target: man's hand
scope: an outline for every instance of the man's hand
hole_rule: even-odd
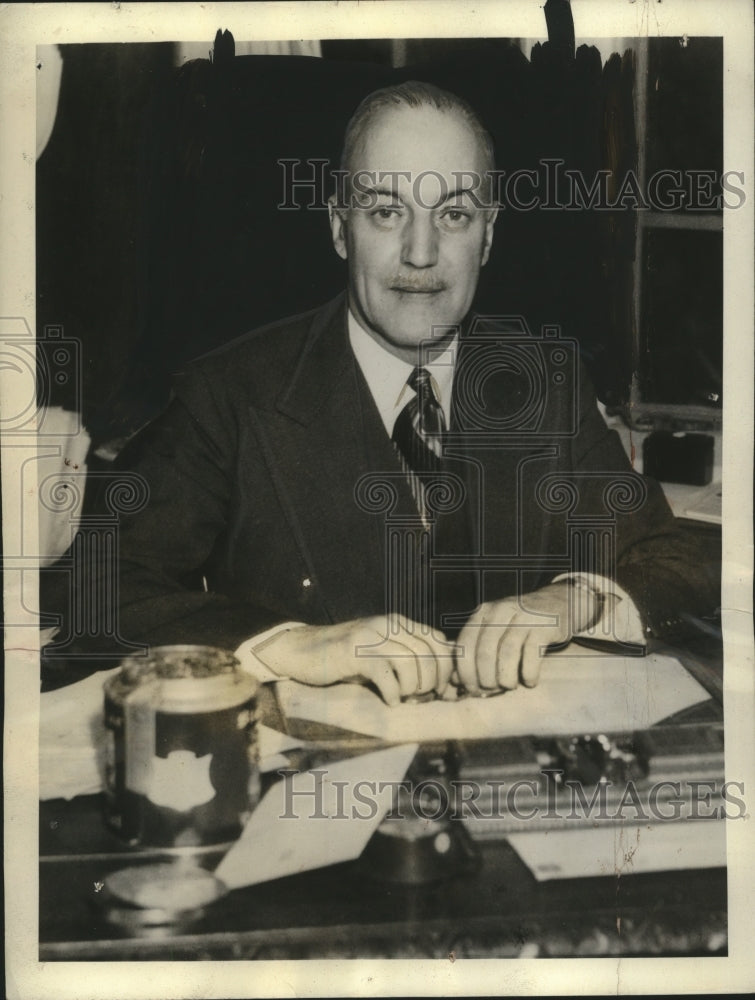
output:
[[[399,704],[400,699],[435,691],[440,695],[446,689],[453,666],[452,648],[437,639],[424,627],[401,616],[376,616],[328,626],[299,626],[280,634],[254,650],[256,656],[273,672],[307,684],[328,685],[339,681],[372,682],[389,705]],[[393,628],[389,635],[389,623]]]
[[[516,688],[520,681],[530,688],[538,683],[543,656],[549,644],[563,644],[593,621],[598,609],[596,596],[564,581],[552,584],[532,593],[482,604],[469,619],[458,638],[456,664],[459,682],[469,694],[480,695]]]

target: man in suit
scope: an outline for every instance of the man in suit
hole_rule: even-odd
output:
[[[409,696],[448,692],[450,680],[476,695],[537,683],[544,650],[586,630],[605,638],[643,642],[648,634],[673,635],[684,609],[696,612],[716,604],[715,589],[676,526],[658,486],[632,473],[617,437],[606,428],[570,343],[533,335],[520,320],[471,322],[470,312],[480,270],[488,258],[497,217],[490,180],[493,146],[473,111],[455,96],[424,84],[408,83],[368,96],[347,127],[340,194],[330,201],[330,223],[335,251],[348,263],[348,292],[321,309],[246,335],[186,368],[169,408],[129,452],[150,493],[146,509],[121,521],[119,630],[124,639],[155,644],[194,642],[234,648],[247,666],[318,685],[351,679],[374,684],[389,704]]]

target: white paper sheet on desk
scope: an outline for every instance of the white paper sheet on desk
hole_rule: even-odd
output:
[[[538,881],[554,879],[627,875],[653,871],[664,871],[722,867],[726,865],[726,833],[724,820],[688,820],[651,825],[604,824],[592,829],[583,826],[573,830],[534,831],[510,835],[507,839]]]
[[[357,858],[391,806],[393,797],[390,783],[402,780],[417,750],[417,743],[391,747],[325,766],[318,770],[301,772],[275,784],[266,794],[251,816],[240,838],[224,857],[215,873],[230,889],[250,885]],[[369,790],[358,782],[374,782]],[[376,790],[381,782],[388,784],[381,792]],[[365,789],[370,803],[364,801]]]
[[[40,712],[40,799],[64,798],[70,799],[78,795],[95,794],[104,788],[105,739],[103,688],[104,682],[121,668],[98,672],[74,684],[41,695]],[[272,769],[286,765],[286,759],[279,756],[287,750],[301,745],[301,741],[258,724],[257,731],[261,770]]]
[[[645,657],[604,656],[572,646],[544,659],[539,686],[530,689],[522,687],[495,697],[388,706],[366,687],[349,683],[320,689],[287,681],[278,683],[279,701],[285,716],[328,724],[393,741],[477,738],[522,735],[556,735],[604,730],[627,731],[647,727],[709,697],[704,688],[672,657],[653,654]]]
[[[103,683],[117,672],[119,667],[108,671],[98,672],[74,684],[41,695],[40,702],[39,765],[40,799],[63,798],[70,799],[77,795],[94,794],[102,790],[104,777],[105,738],[103,696]]]

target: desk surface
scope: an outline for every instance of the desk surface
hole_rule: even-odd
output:
[[[232,892],[174,934],[138,937],[118,930],[106,921],[97,888],[108,874],[131,863],[165,857],[156,851],[127,851],[103,828],[99,795],[68,802],[54,801],[42,804],[43,836],[40,882],[40,960],[259,959],[393,957],[509,957],[524,953],[532,956],[698,954],[726,954],[726,870],[720,869],[537,883],[506,842],[481,842],[478,869],[431,886],[407,887],[374,881],[358,860]],[[202,855],[202,863],[212,868],[223,851],[215,850]]]
[[[102,796],[83,796],[71,801],[55,800],[40,803],[40,960],[138,960],[239,959],[465,957],[648,955],[726,955],[727,907],[726,869],[712,869],[538,882],[505,840],[477,842],[477,858],[467,871],[430,886],[404,886],[377,880],[363,861],[345,863],[233,891],[190,922],[172,931],[126,931],[107,922],[101,887],[107,875],[125,866],[166,859],[171,853],[160,849],[127,848],[104,826]],[[709,656],[689,661],[714,696],[721,679]],[[229,845],[197,851],[198,864],[212,871]],[[720,712],[711,701],[702,706],[700,719],[720,718]]]

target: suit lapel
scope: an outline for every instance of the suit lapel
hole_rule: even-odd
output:
[[[334,622],[372,614],[385,607],[385,513],[370,507],[366,478],[385,471],[398,472],[398,462],[348,342],[344,296],[320,314],[313,325],[292,378],[279,397],[275,411],[256,415],[267,437],[267,453],[273,456],[273,475],[293,533],[310,572],[311,586],[317,589],[327,617]],[[400,504],[413,503],[407,483],[400,484]]]

